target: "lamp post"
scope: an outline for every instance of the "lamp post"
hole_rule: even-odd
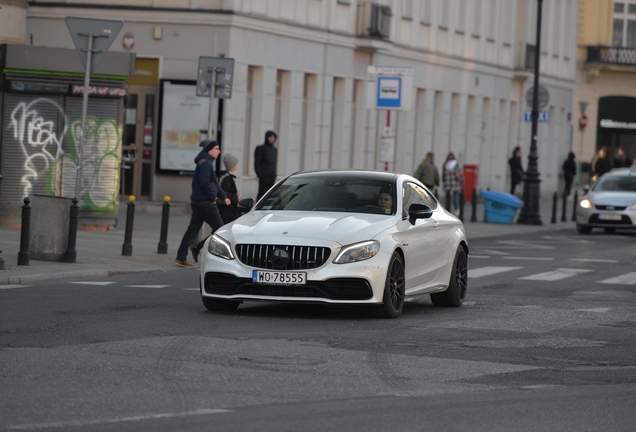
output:
[[[532,106],[532,126],[530,151],[528,157],[528,167],[524,177],[523,198],[524,204],[518,219],[516,223],[531,225],[542,225],[539,209],[540,189],[540,175],[537,164],[538,157],[537,146],[537,136],[539,109],[539,89],[541,28],[542,12],[542,6],[543,0],[537,0],[538,4],[536,36],[534,76],[533,103]]]

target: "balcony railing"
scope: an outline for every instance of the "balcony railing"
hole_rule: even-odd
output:
[[[390,38],[390,31],[391,9],[390,7],[369,2],[361,2],[358,4],[357,15],[357,35],[359,36],[386,39]]]
[[[636,48],[621,47],[615,46],[614,47],[608,46],[587,46],[587,63],[594,63],[629,66],[636,66]]]

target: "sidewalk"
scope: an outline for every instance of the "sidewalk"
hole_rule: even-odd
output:
[[[77,254],[77,263],[50,262],[30,259],[29,266],[17,266],[17,258],[20,247],[20,228],[8,228],[0,227],[0,258],[4,258],[5,270],[0,270],[0,285],[15,285],[78,279],[103,278],[119,274],[161,271],[184,270],[174,264],[177,249],[189,222],[190,215],[171,211],[167,238],[168,254],[156,254],[160,237],[161,214],[156,212],[135,212],[132,240],[132,257],[121,256],[124,239],[126,219],[126,204],[122,203],[120,207],[119,222],[115,231],[78,231],[76,248]],[[552,200],[542,200],[540,204],[541,226],[513,224],[495,224],[483,222],[484,214],[483,202],[478,204],[476,212],[477,222],[470,222],[472,209],[470,203],[466,203],[464,213],[465,228],[468,240],[506,235],[516,233],[521,234],[534,233],[564,229],[575,229],[575,223],[571,221],[572,211],[572,201],[568,201],[567,222],[561,222],[561,200],[557,206],[557,223],[551,223],[552,213]],[[192,262],[190,254],[188,260]]]

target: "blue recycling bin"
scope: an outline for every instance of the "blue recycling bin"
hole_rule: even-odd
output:
[[[519,208],[523,206],[524,202],[515,196],[511,194],[495,191],[486,191],[480,190],[480,196],[484,198],[484,205],[485,209],[484,214],[484,222],[506,224],[512,224],[515,216]]]

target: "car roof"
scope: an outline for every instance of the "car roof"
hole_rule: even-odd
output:
[[[633,165],[629,168],[615,168],[608,172],[607,174],[615,175],[632,176],[636,176],[636,165]]]
[[[327,179],[332,178],[336,178],[344,176],[354,178],[365,181],[374,181],[393,182],[399,174],[387,172],[349,169],[340,169],[338,170],[322,170],[298,172],[291,175],[290,177],[312,177],[314,178],[318,177]]]

